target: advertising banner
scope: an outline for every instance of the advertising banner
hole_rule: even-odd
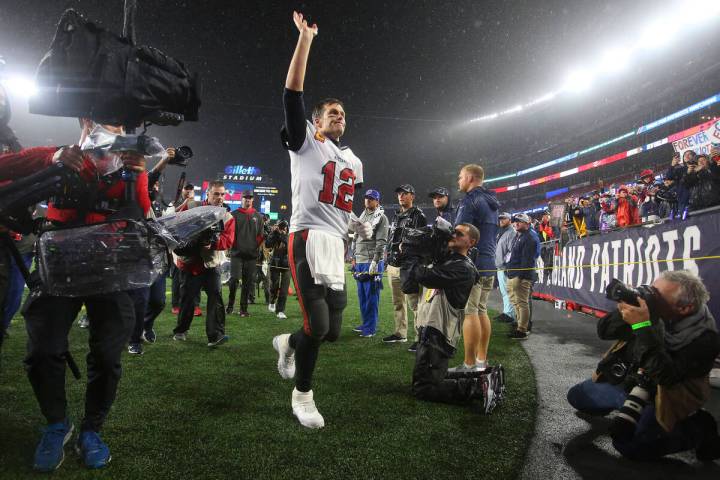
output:
[[[616,278],[631,286],[650,284],[665,270],[690,270],[702,278],[711,295],[710,307],[715,317],[720,317],[720,258],[706,259],[702,257],[720,256],[720,212],[713,212],[691,217],[683,221],[674,221],[650,227],[639,227],[588,237],[570,242],[563,247],[561,255],[552,257],[552,269],[538,270],[538,279],[533,292],[545,294],[593,308],[606,311],[615,308],[615,302],[605,298],[606,287],[612,279]],[[549,257],[538,259],[538,267],[545,267]]]

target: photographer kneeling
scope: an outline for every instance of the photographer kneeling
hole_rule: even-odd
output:
[[[614,280],[608,288],[608,297],[619,301],[618,308],[601,319],[597,326],[599,338],[617,341],[599,364],[592,378],[571,388],[567,396],[569,403],[578,410],[593,414],[605,414],[618,408],[610,430],[614,446],[623,456],[638,460],[650,460],[674,453],[694,449],[698,459],[704,461],[720,458],[720,439],[714,417],[700,408],[710,397],[708,374],[720,349],[720,337],[717,332],[714,319],[706,305],[709,295],[700,278],[687,271],[664,271],[650,287],[644,286],[635,291]]]
[[[408,281],[417,281],[422,287],[419,297],[417,320],[420,331],[420,341],[417,349],[412,386],[413,395],[422,400],[450,403],[467,402],[476,398],[483,398],[480,377],[446,378],[449,359],[454,356],[457,343],[462,331],[462,323],[464,316],[464,308],[471,290],[479,275],[473,263],[467,256],[468,251],[478,242],[481,233],[471,224],[463,223],[456,226],[447,246],[449,250],[445,256],[433,264],[425,266],[420,263],[419,258],[413,259],[408,265]]]

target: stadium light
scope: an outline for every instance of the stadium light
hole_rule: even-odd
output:
[[[10,96],[16,95],[17,96],[26,99],[38,93],[37,87],[31,78],[23,76],[16,75],[14,76],[8,77],[2,80],[2,84],[6,87]]]
[[[580,92],[588,90],[592,84],[592,76],[589,72],[581,70],[574,70],[569,73],[563,86],[563,91]]]
[[[652,22],[644,29],[639,41],[638,47],[652,50],[661,48],[669,44],[677,29],[677,27],[671,22],[664,18],[658,18]]]
[[[612,47],[604,52],[598,64],[598,69],[599,73],[608,73],[613,74],[618,73],[626,69],[629,64],[631,53],[632,53],[630,49],[617,47]]]

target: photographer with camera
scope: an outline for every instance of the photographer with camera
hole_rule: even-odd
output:
[[[109,449],[98,434],[113,402],[121,374],[121,353],[129,337],[135,318],[133,302],[128,292],[123,291],[82,297],[65,297],[50,295],[38,289],[31,292],[23,308],[28,336],[28,351],[25,363],[28,376],[41,410],[48,423],[35,453],[33,468],[40,471],[52,471],[58,467],[64,458],[64,445],[70,439],[74,427],[67,415],[67,403],[65,393],[65,368],[68,361],[68,332],[82,305],[86,306],[89,322],[89,353],[87,357],[87,387],[85,401],[85,413],[76,447],[88,468],[100,468],[106,466],[110,459]],[[120,174],[121,167],[139,172],[134,192],[136,202],[145,216],[152,216],[145,169],[145,157],[136,151],[95,151],[85,154],[76,146],[57,149],[44,147],[18,153],[25,157],[44,157],[48,163],[54,159],[65,162],[78,172],[82,191],[55,196],[48,204],[45,228],[50,228],[101,222],[122,208],[126,185]],[[80,119],[81,133],[79,144],[84,146],[97,136],[113,139],[122,139],[125,130],[121,127],[98,125],[88,119]]]
[[[271,280],[270,295],[271,295],[268,310],[276,314],[277,318],[286,319],[287,317],[284,312],[288,294],[288,290],[291,276],[289,267],[288,248],[288,222],[284,220],[280,220],[271,230],[266,240],[265,244],[268,249],[272,249],[272,255],[270,259],[270,276]]]
[[[185,341],[194,316],[195,300],[201,290],[205,290],[207,296],[206,331],[209,347],[216,347],[226,342],[229,338],[225,333],[225,310],[222,297],[221,271],[220,267],[225,257],[225,252],[232,247],[235,235],[235,220],[229,212],[226,212],[222,223],[222,231],[218,232],[208,229],[199,241],[193,243],[181,251],[176,250],[177,258],[176,266],[180,271],[182,289],[177,324],[173,331],[173,339],[177,341]],[[215,180],[210,183],[205,204],[218,207],[224,207],[225,188],[223,181]]]
[[[710,296],[700,278],[689,271],[663,271],[652,285],[632,289],[613,279],[607,289],[607,297],[618,302],[618,308],[599,320],[597,328],[600,339],[617,340],[599,364],[591,379],[572,387],[567,394],[568,401],[574,408],[586,413],[604,415],[615,409],[619,410],[615,416],[610,430],[614,446],[623,456],[638,460],[653,460],[669,454],[694,449],[698,459],[704,461],[720,458],[720,439],[714,417],[701,408],[711,396],[708,375],[720,350],[720,339],[714,319],[706,304]]]
[[[422,400],[450,403],[468,402],[476,398],[482,398],[481,377],[472,377],[446,378],[449,359],[454,356],[461,333],[464,316],[464,308],[471,291],[478,279],[479,275],[472,261],[467,256],[469,250],[476,245],[480,237],[479,231],[472,224],[460,224],[454,227],[452,236],[444,246],[446,250],[440,259],[429,265],[425,266],[418,256],[410,262],[408,277],[422,286],[418,310],[417,322],[421,331],[413,373],[412,390],[414,396]]]

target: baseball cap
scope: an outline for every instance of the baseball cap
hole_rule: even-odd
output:
[[[245,198],[252,198],[254,197],[254,193],[253,190],[244,190],[242,193],[242,197]]]
[[[413,186],[409,184],[403,184],[401,185],[395,189],[395,193],[399,193],[404,192],[415,194],[415,190]]]
[[[654,177],[654,172],[650,169],[644,169],[640,174],[640,178],[644,178],[645,177],[650,176]]]
[[[380,199],[380,193],[376,190],[372,189],[368,189],[365,193],[364,198],[368,198],[373,199],[379,201]]]
[[[449,196],[449,192],[447,188],[443,187],[438,187],[431,191],[428,196],[431,198],[434,198],[438,196]]]
[[[185,190],[194,190],[194,185],[189,183],[188,183],[182,188]]]
[[[527,214],[523,213],[518,213],[513,216],[512,220],[515,222],[531,223],[531,219],[530,218]]]
[[[502,212],[498,214],[498,218],[501,219],[511,219],[511,216],[509,212]]]

